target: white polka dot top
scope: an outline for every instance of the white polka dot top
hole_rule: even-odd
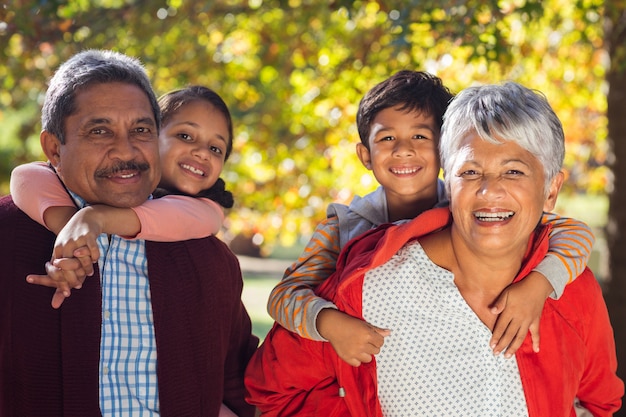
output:
[[[408,244],[386,263],[370,271],[365,275],[363,287],[363,314],[366,321],[378,327],[391,329],[392,333],[386,339],[380,353],[376,356],[379,400],[385,417],[446,416],[474,416],[478,417],[503,416],[528,416],[527,408],[516,360],[494,355],[489,347],[491,332],[475,314],[463,298],[454,283],[452,273],[434,264],[427,256],[419,243],[416,241]]]

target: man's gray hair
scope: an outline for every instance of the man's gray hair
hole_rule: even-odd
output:
[[[55,135],[61,143],[65,143],[64,130],[64,120],[76,111],[76,94],[83,89],[91,85],[107,83],[119,82],[135,85],[144,91],[150,102],[158,129],[160,125],[160,113],[156,97],[145,69],[138,59],[117,52],[106,50],[86,50],[75,55],[62,64],[51,79],[46,94],[42,112],[42,129]]]

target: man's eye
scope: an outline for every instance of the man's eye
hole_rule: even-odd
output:
[[[134,130],[138,133],[150,133],[150,129],[145,127],[139,127]]]
[[[105,133],[106,133],[106,129],[96,128],[90,131],[91,134],[96,135],[101,135]]]

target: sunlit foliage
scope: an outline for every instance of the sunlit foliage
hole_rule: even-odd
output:
[[[359,163],[353,151],[358,139],[354,120],[359,100],[368,89],[400,68],[423,69],[440,76],[454,92],[476,83],[513,79],[544,92],[564,123],[568,144],[566,163],[568,192],[605,193],[613,185],[607,164],[605,68],[609,65],[602,39],[602,1],[596,0],[405,1],[401,9],[392,1],[228,0],[197,2],[178,0],[96,0],[43,1],[23,0],[0,6],[0,22],[0,176],[4,193],[11,168],[17,163],[42,158],[38,146],[39,124],[37,116],[46,82],[59,63],[84,48],[109,48],[140,57],[147,67],[157,94],[192,83],[205,84],[221,93],[234,113],[236,138],[234,152],[222,176],[236,196],[236,205],[228,217],[229,234],[252,233],[268,248],[278,242],[288,246],[301,236],[308,236],[331,201],[349,202],[355,194],[364,194],[377,186],[372,176]]]

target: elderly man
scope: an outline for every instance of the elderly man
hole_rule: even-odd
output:
[[[610,416],[620,408],[624,385],[615,373],[617,365],[612,330],[599,285],[588,268],[567,286],[560,300],[547,299],[541,315],[542,349],[534,353],[529,335],[511,360],[492,353],[489,343],[496,319],[489,307],[511,282],[524,283],[524,278],[547,253],[549,228],[539,223],[543,212],[553,210],[563,179],[564,138],[561,123],[543,96],[518,84],[510,83],[465,89],[453,100],[445,114],[440,147],[450,208],[431,210],[402,226],[381,226],[350,243],[340,256],[336,273],[320,287],[319,294],[335,302],[338,308],[375,326],[392,330],[374,361],[353,368],[341,360],[328,343],[303,339],[276,325],[249,364],[246,379],[249,400],[267,416],[481,416],[573,416],[582,408],[595,416]]]
[[[251,334],[251,322],[241,302],[242,278],[236,257],[215,237],[172,243],[126,240],[116,235],[102,235],[97,239],[101,255],[94,276],[87,278],[79,291],[58,310],[49,307],[53,289],[28,284],[25,279],[28,274],[45,274],[44,265],[52,252],[54,235],[27,217],[8,196],[0,199],[0,258],[5,272],[0,276],[0,416],[145,416],[168,415],[217,416],[222,402],[240,416],[254,415],[254,408],[244,402],[243,371],[259,340]],[[62,65],[51,80],[43,108],[41,142],[44,152],[78,208],[95,203],[127,208],[144,202],[161,178],[157,142],[160,118],[157,102],[144,69],[137,60],[111,51],[86,51],[76,55]]]

